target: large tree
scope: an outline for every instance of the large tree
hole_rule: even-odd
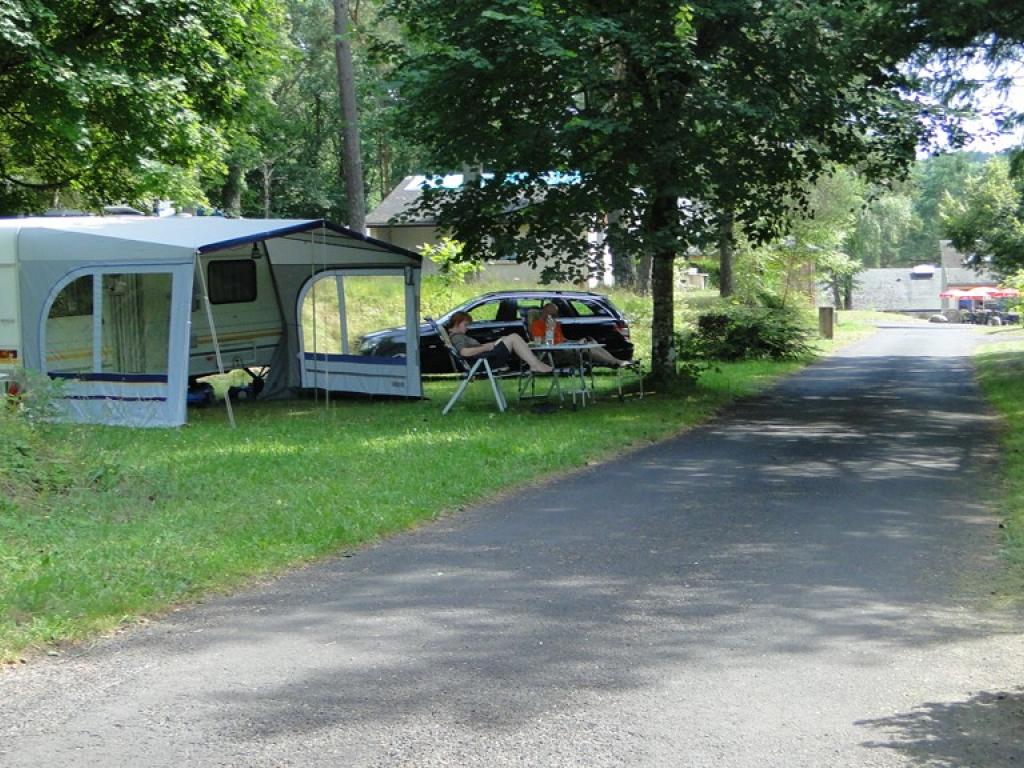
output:
[[[118,0],[21,0],[0,3],[0,166],[4,207],[35,206],[66,191],[74,191],[88,204],[135,198],[148,177],[147,165],[190,166],[203,159],[217,158],[220,128],[244,96],[244,85],[253,68],[258,68],[277,15],[275,0],[221,0],[199,3],[189,0]]]
[[[465,0],[391,0],[391,12],[407,24],[412,45],[403,62],[401,90],[406,128],[432,147],[435,169],[480,168],[477,182],[455,192],[439,186],[426,190],[424,201],[467,245],[468,258],[503,250],[535,262],[541,256],[556,258],[556,271],[576,275],[595,257],[583,234],[613,224],[611,234],[653,262],[653,373],[664,378],[673,374],[673,260],[688,247],[717,237],[727,249],[737,224],[753,239],[767,239],[782,231],[795,201],[798,207],[808,186],[837,161],[851,162],[874,174],[894,173],[911,161],[920,130],[915,107],[896,88],[906,83],[897,65],[916,44],[890,31],[913,20],[898,9],[865,0],[839,4],[822,0],[763,3],[726,1],[688,3],[671,0]]]
[[[945,233],[959,251],[971,257],[973,265],[979,268],[990,268],[1004,276],[1012,274],[1024,268],[1024,155],[1018,155],[1015,164],[1002,157],[994,158],[984,165],[979,173],[968,179],[966,187],[955,196],[947,193],[940,207]]]
[[[351,21],[348,0],[333,0],[334,17],[333,22],[335,37],[334,42],[340,112],[342,120],[341,140],[343,160],[343,174],[347,195],[348,225],[359,232],[365,232],[366,204],[363,179],[363,164],[359,125],[359,114],[356,91],[356,74],[352,46]]]
[[[277,61],[273,75],[258,87],[247,89],[246,109],[236,113],[230,136],[229,167],[238,170],[235,176],[218,175],[207,182],[211,199],[221,200],[224,208],[232,208],[231,195],[238,195],[242,214],[328,219],[351,223],[356,219],[350,201],[372,206],[388,193],[401,178],[419,168],[417,143],[397,138],[391,117],[395,106],[388,89],[386,66],[372,55],[377,40],[396,41],[395,29],[377,16],[377,0],[349,0],[347,11],[349,23],[347,34],[354,65],[362,171],[345,171],[342,111],[338,92],[334,4],[326,0],[285,0],[287,23],[279,29],[285,43],[266,57]],[[345,181],[351,177],[365,179],[365,193],[347,192]]]

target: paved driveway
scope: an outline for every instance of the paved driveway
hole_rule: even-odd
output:
[[[1024,644],[1019,613],[995,607],[998,524],[981,501],[994,488],[993,421],[978,397],[967,356],[979,337],[968,327],[883,328],[876,337],[802,373],[771,394],[743,403],[704,429],[481,508],[244,594],[199,606],[77,653],[0,675],[0,766],[39,766],[685,766],[717,768],[914,766],[998,768],[1024,765]]]

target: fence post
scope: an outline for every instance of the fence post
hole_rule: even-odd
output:
[[[819,307],[818,317],[819,335],[825,339],[832,339],[834,334],[834,329],[835,309],[832,307]]]

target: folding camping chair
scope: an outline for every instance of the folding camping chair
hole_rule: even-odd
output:
[[[640,359],[633,359],[627,366],[623,366],[615,369],[618,398],[620,401],[624,401],[625,397],[623,389],[623,382],[624,376],[629,375],[635,376],[638,383],[638,398],[642,399],[644,395],[643,382],[643,369]]]
[[[442,411],[442,415],[446,415],[461,397],[472,380],[486,376],[490,382],[497,406],[501,413],[508,409],[507,401],[498,382],[501,378],[516,378],[521,380],[523,376],[523,369],[514,369],[508,366],[494,368],[486,358],[480,357],[471,361],[462,357],[455,348],[446,329],[440,324],[428,317],[426,321],[437,333],[449,354],[452,361],[455,372],[460,374],[461,381],[458,387]]]

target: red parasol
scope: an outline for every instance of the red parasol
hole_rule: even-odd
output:
[[[939,294],[940,298],[944,298],[963,299],[975,301],[984,301],[996,298],[1013,297],[1019,296],[1019,290],[1011,288],[992,286],[974,286],[967,288],[951,288]]]

